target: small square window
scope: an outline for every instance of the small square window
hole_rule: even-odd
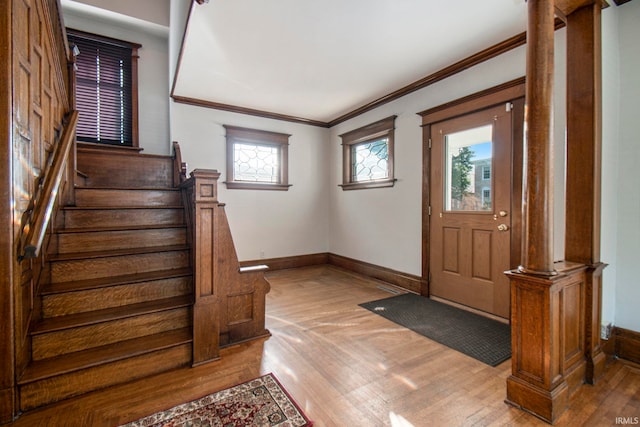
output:
[[[288,139],[290,135],[266,131],[224,125],[226,130],[227,146],[227,176],[226,187],[232,189],[253,189],[288,190]]]
[[[393,171],[394,124],[396,116],[387,118],[341,135],[343,148],[343,182],[340,186],[345,190],[384,187],[394,186],[395,181]]]

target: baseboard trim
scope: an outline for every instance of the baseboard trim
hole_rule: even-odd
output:
[[[640,363],[640,333],[635,331],[617,327],[614,327],[611,336],[614,341],[613,345],[615,349],[615,356],[636,363]]]
[[[381,280],[415,293],[420,293],[421,285],[421,281],[420,277],[357,260],[339,255],[330,253],[328,264],[346,269],[372,278]]]
[[[314,254],[303,255],[284,257],[243,261],[240,262],[240,267],[246,267],[260,264],[269,266],[269,270],[280,270],[294,268],[298,268],[317,265],[328,264],[329,262],[329,253],[318,253]]]
[[[294,268],[299,268],[318,265],[330,265],[338,267],[376,279],[381,280],[412,292],[420,293],[421,285],[421,281],[420,277],[387,268],[331,253],[319,253],[277,258],[240,261],[240,267],[244,267],[261,264],[268,266],[270,271]]]

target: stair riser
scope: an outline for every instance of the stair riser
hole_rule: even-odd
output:
[[[178,277],[174,278],[136,283],[89,290],[48,295],[44,296],[42,303],[43,317],[47,318],[109,308],[155,300],[191,294],[192,285],[190,277]]]
[[[50,378],[25,385],[20,388],[20,407],[22,411],[28,410],[74,396],[110,386],[127,382],[173,369],[190,365],[192,349],[191,343],[182,345],[148,354],[55,377]]]
[[[126,340],[186,327],[191,324],[191,311],[189,307],[185,307],[116,320],[59,331],[39,334],[32,337],[32,348],[33,360],[38,360],[114,343]]]
[[[175,206],[181,204],[181,192],[173,190],[143,190],[121,189],[96,189],[78,188],[75,192],[77,206],[112,206],[116,207],[121,206]]]
[[[72,233],[63,233],[55,234],[52,238],[49,247],[49,252],[58,254],[80,252],[87,250],[87,248],[91,248],[91,251],[99,251],[117,249],[163,246],[185,245],[187,241],[186,236],[186,228],[149,229],[94,232]]]
[[[134,227],[153,224],[162,225],[184,224],[184,209],[178,209],[146,208],[148,209],[124,209],[122,210],[110,209],[103,210],[99,209],[89,209],[85,210],[69,209],[64,211],[64,221],[65,227],[70,228],[111,227],[126,225]]]
[[[109,153],[104,151],[79,149],[77,159],[77,169],[88,175],[85,181],[88,186],[97,187],[173,187],[173,162],[172,158],[138,155]]]
[[[90,259],[59,261],[52,262],[51,269],[51,283],[90,279],[119,275],[131,274],[159,270],[184,268],[189,266],[189,251],[169,251],[163,252],[109,257]]]

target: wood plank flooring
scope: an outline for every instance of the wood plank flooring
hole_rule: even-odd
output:
[[[506,379],[510,373],[510,360],[493,368],[396,325],[358,306],[359,303],[392,296],[389,292],[379,288],[391,286],[328,266],[268,272],[272,287],[267,299],[267,325],[273,337],[224,349],[219,361],[195,368],[185,368],[66,401],[22,415],[13,426],[115,426],[199,397],[272,371],[317,426],[390,426],[394,427],[443,426],[540,426],[548,425],[533,416],[505,404]],[[616,426],[616,417],[640,417],[640,367],[616,360],[608,365],[605,376],[596,386],[584,386],[571,400],[571,407],[556,423],[560,426]]]

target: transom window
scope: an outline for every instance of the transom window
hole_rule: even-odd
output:
[[[394,186],[395,182],[393,168],[394,126],[396,116],[392,116],[341,135],[343,148],[343,182],[340,187],[346,190]]]
[[[288,181],[288,139],[290,135],[279,133],[224,125],[226,130],[227,148],[227,188],[236,189],[254,189],[287,190],[289,186]]]

